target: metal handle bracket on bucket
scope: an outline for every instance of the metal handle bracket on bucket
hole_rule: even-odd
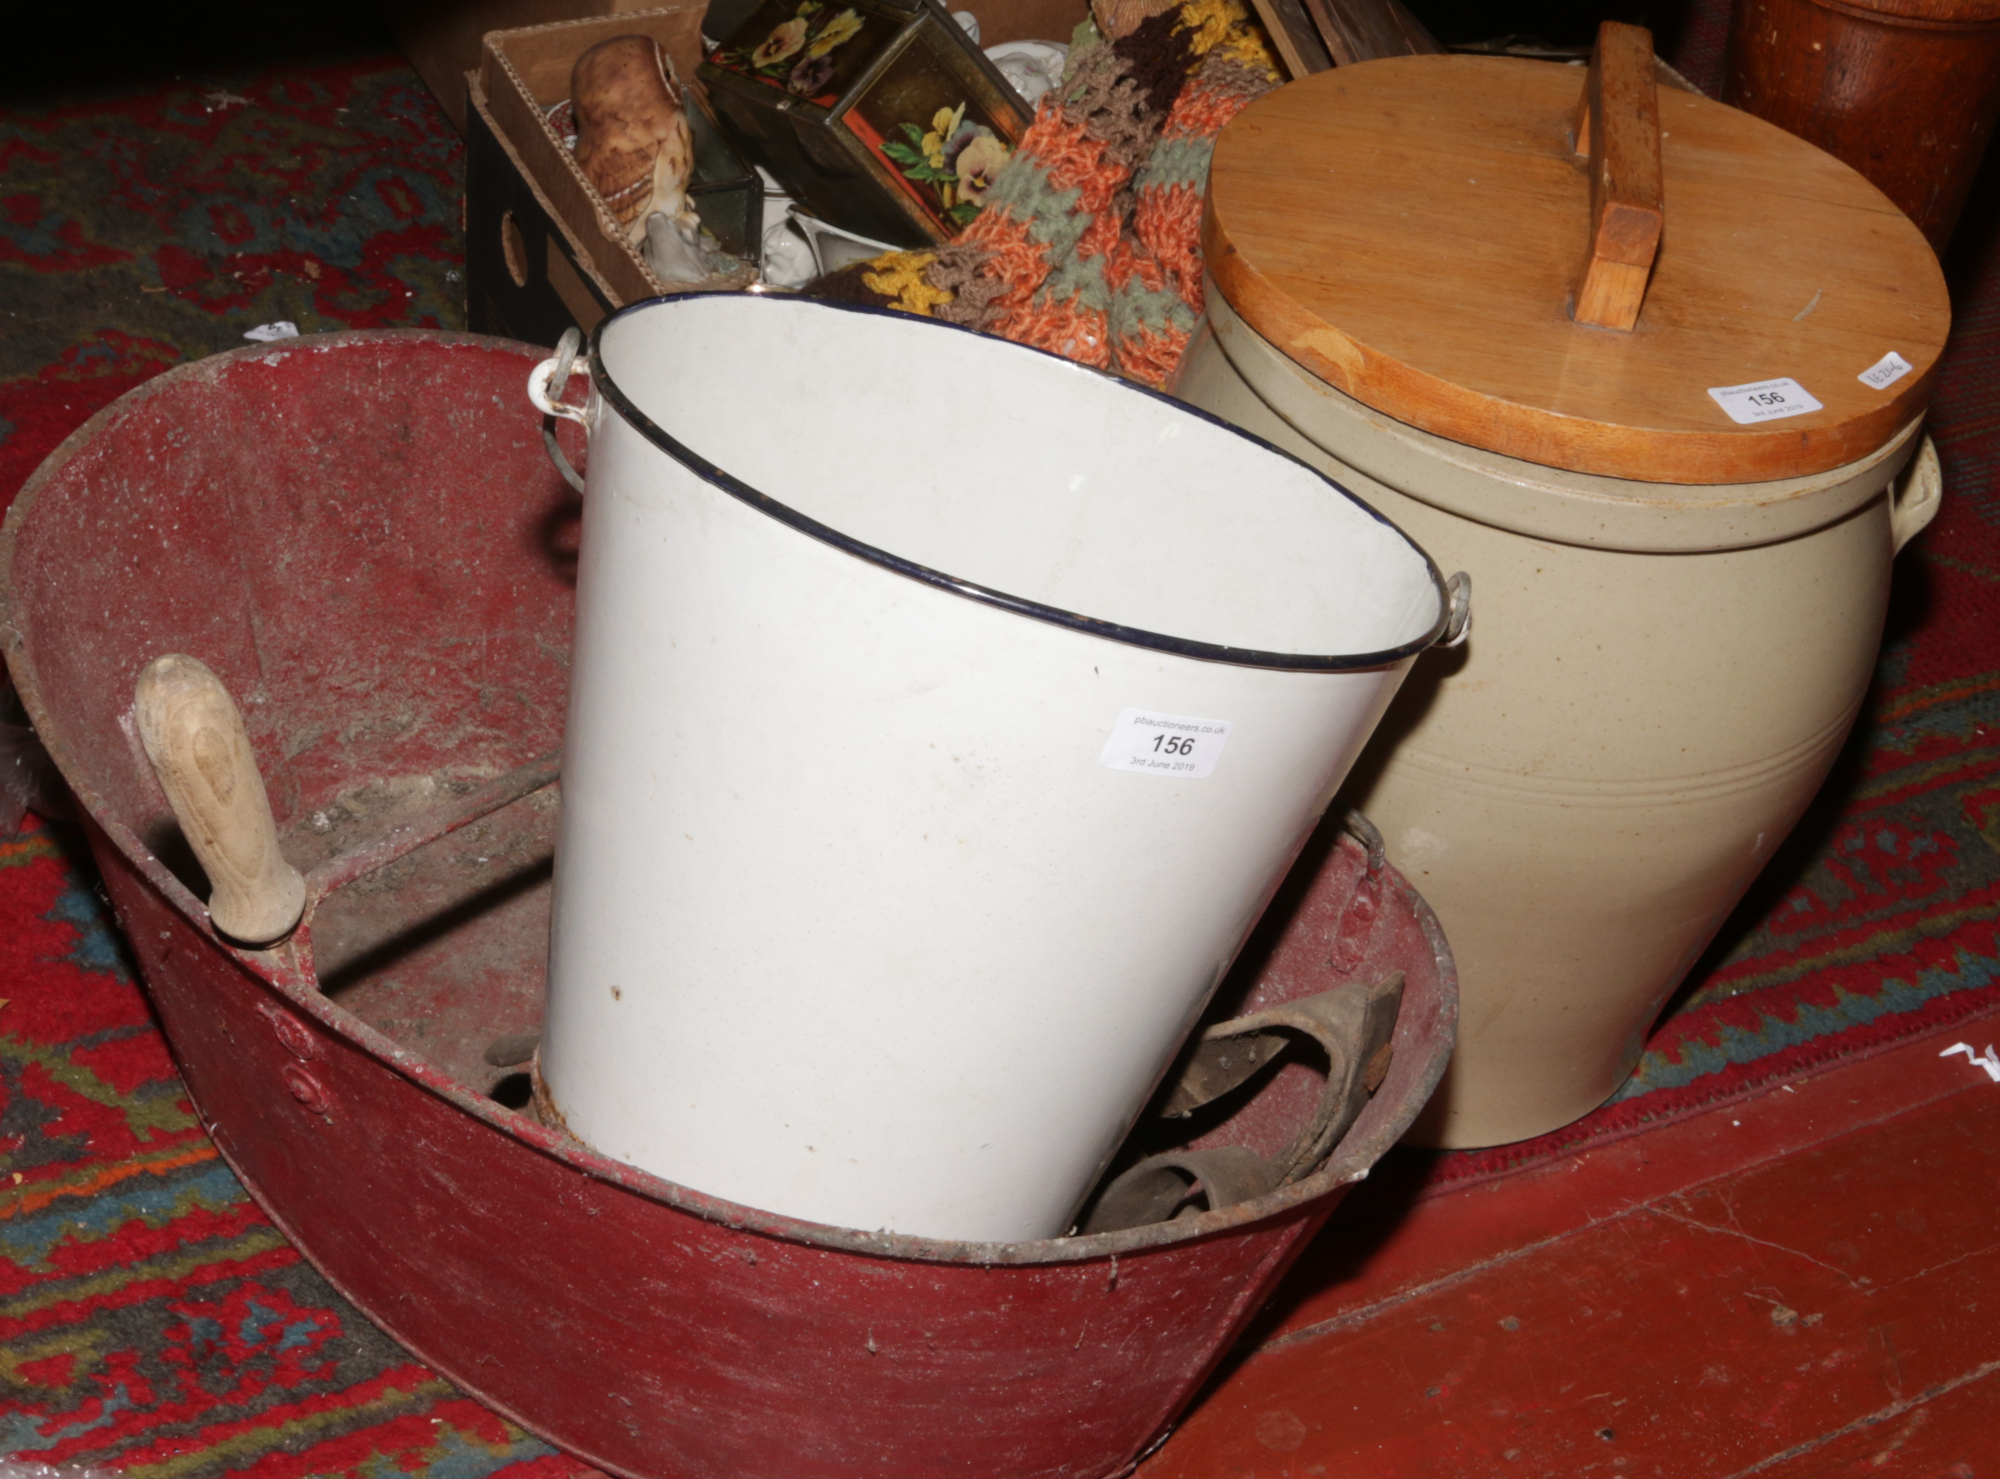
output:
[[[1459,571],[1447,578],[1448,609],[1446,627],[1437,645],[1448,648],[1457,647],[1469,637],[1472,620],[1471,596],[1473,583],[1468,572]]]
[[[581,331],[572,327],[561,336],[555,356],[536,365],[528,379],[528,397],[543,414],[543,437],[546,450],[552,462],[576,492],[583,493],[586,485],[559,445],[556,434],[556,418],[561,417],[588,427],[588,414],[585,409],[560,400],[573,373],[579,371],[589,376],[589,365],[576,363],[581,341]]]

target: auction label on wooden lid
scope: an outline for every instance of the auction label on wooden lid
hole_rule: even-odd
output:
[[[1590,159],[1575,152],[1573,130],[1586,70],[1507,56],[1390,56],[1302,77],[1251,102],[1220,131],[1213,149],[1202,229],[1204,259],[1219,294],[1251,332],[1329,388],[1418,431],[1544,467],[1668,485],[1739,485],[1817,475],[1878,453],[1923,413],[1950,324],[1950,299],[1930,243],[1882,192],[1847,165],[1767,122],[1697,94],[1657,86],[1662,241],[1630,331],[1575,321],[1572,297],[1594,224]],[[1808,387],[1811,398],[1720,406],[1712,396],[1780,375]],[[1910,369],[1888,383],[1856,376],[1892,346]],[[1767,277],[1745,263],[1785,265]]]
[[[1114,769],[1174,778],[1203,779],[1212,773],[1233,727],[1230,721],[1193,718],[1127,708],[1120,716],[1100,757],[1102,764]]]
[[[1859,373],[1857,378],[1874,389],[1883,390],[1912,371],[1913,366],[1895,351],[1891,350],[1883,358],[1867,369]]]
[[[1707,392],[1736,423],[1748,425],[1823,410],[1822,404],[1794,380],[1787,377],[1727,387],[1709,388]]]

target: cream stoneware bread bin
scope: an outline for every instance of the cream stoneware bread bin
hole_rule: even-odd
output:
[[[1649,35],[1607,25],[1589,69],[1503,58],[1424,56],[1376,61],[1306,77],[1246,108],[1218,139],[1204,221],[1209,321],[1184,362],[1175,392],[1323,468],[1474,584],[1478,618],[1467,645],[1420,661],[1344,793],[1382,827],[1392,859],[1432,901],[1461,965],[1463,1015],[1454,1066],[1411,1138],[1447,1148],[1509,1143],[1558,1128],[1601,1104],[1631,1072],[1651,1023],[1825,779],[1863,700],[1882,632],[1894,554],[1936,514],[1940,468],[1919,428],[1950,320],[1938,262],[1913,224],[1857,172],[1771,125],[1688,92],[1655,88]]]

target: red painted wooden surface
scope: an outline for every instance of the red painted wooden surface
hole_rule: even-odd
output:
[[[1989,1475],[2000,1457],[2000,1088],[1943,1046],[1962,1037],[1983,1047],[2000,1023],[1991,1018],[1531,1172],[1437,1195],[1408,1207],[1358,1206],[1335,1222],[1282,1289],[1255,1353],[1239,1358],[1142,1473],[1142,1479],[1242,1476],[1619,1475],[1695,1476],[1868,1474]]]
[[[1853,1479],[1882,1475],[1921,1475],[1928,1479],[1972,1479],[1991,1472],[1996,1446],[1994,1428],[2000,1421],[2000,1374],[1988,1370],[1888,1418],[1862,1417],[1823,1443],[1809,1444],[1759,1472],[1762,1479]]]

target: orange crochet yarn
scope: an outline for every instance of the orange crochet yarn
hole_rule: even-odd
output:
[[[988,191],[986,207],[959,237],[919,266],[903,253],[823,278],[810,291],[936,315],[1161,386],[1177,365],[1202,310],[1201,208],[1213,138],[1236,112],[1279,80],[1268,45],[1241,0],[1186,0],[1139,21],[1119,38],[1078,44],[1064,86],[1046,98],[1017,150]],[[912,283],[894,296],[870,291],[873,284]],[[908,264],[905,273],[884,270],[897,260]]]

